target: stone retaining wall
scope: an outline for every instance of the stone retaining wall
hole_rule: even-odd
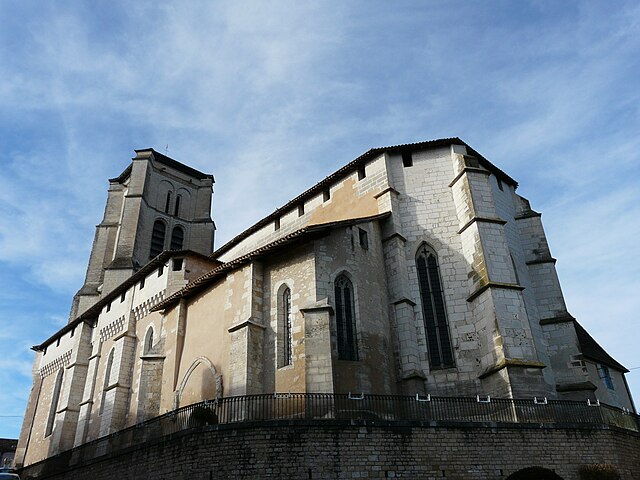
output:
[[[631,480],[640,476],[640,437],[638,433],[611,428],[583,428],[573,425],[547,425],[435,424],[431,426],[346,424],[269,422],[257,424],[207,426],[190,430],[102,457],[83,464],[71,465],[73,456],[68,452],[23,469],[21,473],[23,479],[74,479],[110,480],[114,478],[148,479],[343,479],[348,478],[465,479],[505,479],[518,470],[532,466],[540,466],[554,471],[565,480],[579,480],[578,469],[584,465],[609,463],[615,467],[623,480]]]

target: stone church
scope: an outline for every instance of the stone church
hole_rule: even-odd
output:
[[[84,284],[74,298],[69,323],[34,348],[33,385],[16,454],[16,466],[28,465],[185,405],[222,397],[278,392],[464,396],[597,400],[634,411],[623,367],[600,347],[567,310],[539,213],[517,192],[517,182],[457,137],[369,150],[215,250],[213,249],[215,227],[210,215],[214,178],[150,149],[138,150],[130,165],[117,177],[110,179],[104,218],[97,228]]]

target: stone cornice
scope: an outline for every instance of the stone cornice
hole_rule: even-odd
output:
[[[327,311],[330,315],[334,314],[333,306],[328,303],[327,299],[325,299],[310,305],[300,308],[300,312],[304,314],[309,313],[313,313],[323,311]]]
[[[530,218],[541,217],[542,215],[541,213],[533,211],[534,210],[529,210],[518,214],[514,216],[515,221],[516,220],[521,220]]]
[[[402,303],[406,303],[412,306],[415,306],[416,304],[415,302],[407,297],[403,297],[392,301],[391,303],[394,305],[397,305]]]
[[[395,232],[382,239],[382,242],[386,242],[395,238],[397,238],[405,243],[407,242],[407,240],[404,236],[397,232]]]
[[[504,225],[508,222],[500,218],[484,217],[479,216],[475,216],[467,222],[463,227],[461,227],[457,233],[460,234],[462,233],[475,222],[490,223]]]
[[[250,319],[243,321],[232,326],[228,328],[228,333],[232,333],[243,328],[251,327],[251,326],[259,328],[263,330],[267,328],[263,325],[251,319]]]
[[[465,167],[458,173],[450,183],[448,186],[453,187],[458,180],[466,173],[468,172],[473,173],[478,173],[490,176],[491,174],[492,173],[487,170],[481,169],[482,168],[472,167]]]
[[[576,320],[572,315],[567,312],[565,312],[552,317],[540,319],[539,324],[542,325],[547,325],[563,323],[570,323]]]
[[[549,256],[550,257],[547,257],[526,261],[526,265],[533,265],[550,263],[555,264],[558,260],[554,258]]]
[[[504,359],[486,369],[483,373],[478,376],[479,379],[483,379],[503,369],[508,367],[531,368],[536,368],[541,369],[547,366],[543,363],[535,360],[517,359]]]
[[[467,302],[471,302],[485,291],[488,289],[492,288],[509,289],[514,290],[518,290],[522,291],[526,288],[520,285],[506,283],[496,282],[490,281],[477,289],[467,298]]]
[[[401,193],[394,188],[390,186],[389,186],[387,187],[378,193],[374,195],[375,200],[376,199],[382,196],[387,193],[392,193],[398,195]]]

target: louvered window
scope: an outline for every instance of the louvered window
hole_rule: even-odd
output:
[[[454,363],[447,320],[443,289],[441,284],[440,275],[437,259],[434,252],[430,251],[427,247],[422,247],[419,252],[416,261],[421,298],[430,367],[435,368],[452,367]]]
[[[170,245],[170,250],[174,251],[178,250],[182,250],[183,246],[184,236],[184,230],[180,227],[175,227],[172,232],[171,240]]]
[[[162,252],[164,248],[164,242],[165,238],[166,228],[165,224],[160,220],[156,220],[153,227],[152,233],[150,253],[150,259],[154,258]]]
[[[346,276],[342,275],[335,280],[336,315],[336,323],[338,350],[338,358],[344,360],[358,360],[357,337],[355,317],[353,285]]]

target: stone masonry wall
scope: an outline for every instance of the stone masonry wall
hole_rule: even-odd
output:
[[[247,424],[242,428],[227,426],[204,427],[179,434],[163,441],[141,445],[84,465],[66,466],[72,456],[64,454],[21,471],[22,479],[91,479],[98,480],[115,478],[140,479],[273,479],[277,478],[306,479],[386,478],[429,479],[502,479],[523,468],[537,465],[552,470],[566,480],[579,480],[578,470],[582,465],[604,463],[614,465],[623,480],[632,480],[640,469],[640,436],[636,433],[604,429],[588,429],[529,426],[430,426],[373,426],[341,424],[300,424],[273,423],[257,425]]]

